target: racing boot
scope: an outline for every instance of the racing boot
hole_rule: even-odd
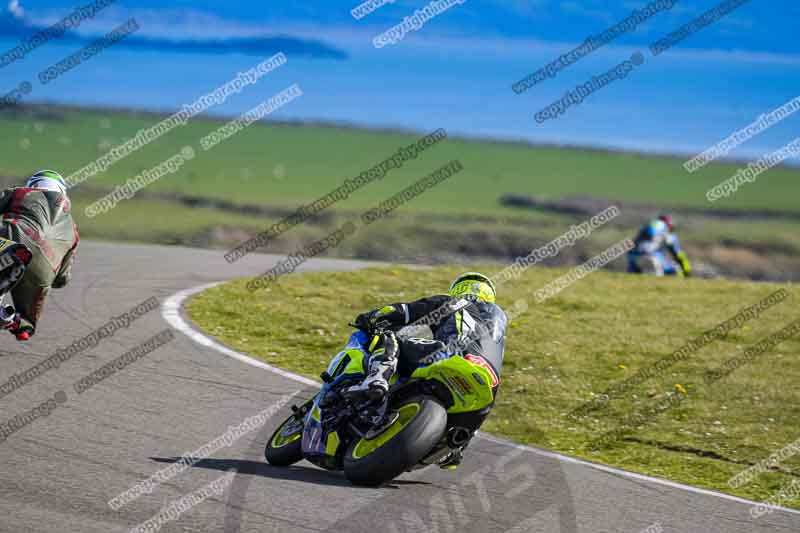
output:
[[[474,430],[465,437],[461,434],[456,437],[456,432],[448,436],[448,442],[457,443],[461,445],[452,450],[450,454],[441,462],[439,463],[439,467],[444,470],[456,470],[463,460],[464,452],[469,445],[474,435]]]
[[[463,459],[463,448],[458,448],[460,449],[453,450],[442,463],[438,463],[441,470],[456,470],[461,463]]]
[[[387,331],[383,333],[381,346],[371,353],[368,374],[366,378],[359,384],[349,388],[346,392],[349,395],[365,394],[368,398],[375,400],[382,399],[389,389],[389,380],[395,373],[397,365],[398,342],[393,332]]]
[[[0,329],[4,329],[15,335],[16,339],[21,342],[29,340],[32,332],[30,328],[22,326],[22,320],[21,315],[14,310],[13,306],[7,306],[0,309]]]

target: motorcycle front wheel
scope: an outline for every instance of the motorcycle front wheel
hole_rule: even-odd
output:
[[[292,414],[275,431],[267,443],[265,451],[265,458],[271,465],[278,466],[289,466],[303,459],[302,447],[303,421],[299,420]]]

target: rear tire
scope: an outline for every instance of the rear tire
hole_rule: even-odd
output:
[[[377,486],[391,480],[410,469],[429,453],[441,438],[445,431],[447,423],[447,411],[438,401],[428,396],[416,396],[404,400],[393,408],[400,411],[401,415],[395,423],[373,439],[358,439],[349,445],[344,458],[344,474],[354,485]]]
[[[302,446],[302,440],[303,424],[292,415],[283,422],[275,431],[271,436],[266,445],[265,452],[265,457],[268,463],[275,466],[289,466],[303,459]],[[290,432],[287,436],[280,433],[290,424],[299,424],[299,432]]]

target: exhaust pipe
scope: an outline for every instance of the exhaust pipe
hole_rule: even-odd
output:
[[[452,449],[460,448],[469,442],[472,436],[472,432],[466,428],[460,427],[453,427],[448,432],[447,438],[448,446]]]

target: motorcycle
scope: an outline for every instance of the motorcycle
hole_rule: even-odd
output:
[[[499,379],[492,366],[484,356],[470,353],[437,361],[415,369],[408,378],[399,377],[397,373],[391,378],[389,391],[379,400],[349,395],[347,389],[361,382],[366,376],[369,360],[368,342],[381,335],[381,331],[367,332],[359,330],[352,334],[345,348],[333,357],[326,371],[320,375],[323,383],[319,392],[302,406],[292,406],[293,413],[275,430],[266,445],[265,458],[273,466],[288,466],[304,459],[324,469],[343,472],[348,480],[355,485],[376,486],[388,482],[404,472],[435,465],[442,465],[461,452],[488,415],[494,403]]]
[[[16,318],[16,310],[13,305],[6,303],[10,292],[21,279],[32,259],[32,253],[25,245],[0,237],[0,329],[4,329],[13,324]]]
[[[696,274],[691,269],[685,253],[679,252],[676,257],[659,250],[654,251],[632,251],[628,254],[629,259],[628,272],[657,276],[672,276],[685,277]]]

